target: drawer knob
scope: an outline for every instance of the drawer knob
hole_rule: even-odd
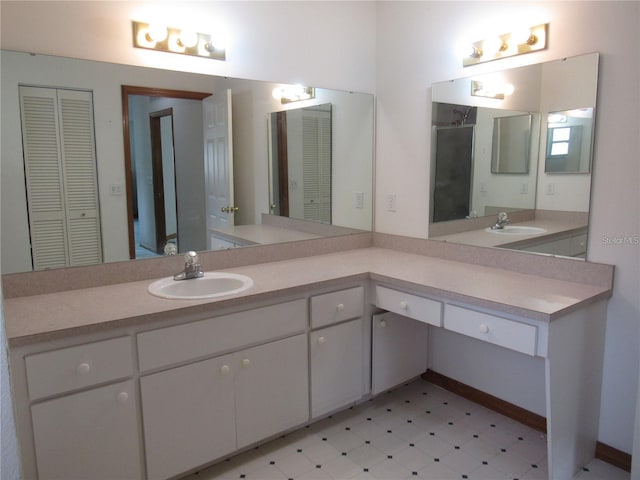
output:
[[[326,338],[324,336],[320,336],[319,338],[318,336],[317,343],[320,344],[324,344],[326,342]]]
[[[250,364],[250,359],[246,358],[244,358],[241,362],[242,367],[248,367]]]
[[[485,334],[489,332],[489,326],[485,324],[480,324],[479,329],[481,333],[485,333]]]
[[[381,320],[379,323],[380,327],[382,328],[386,328],[387,326],[387,322],[385,320]]]
[[[337,311],[341,311],[344,310],[345,305],[341,303],[336,306]]]
[[[406,310],[408,309],[408,305],[406,301],[401,301],[400,303],[400,307],[402,310]]]
[[[82,363],[77,366],[77,373],[80,374],[85,374],[89,373],[90,369],[90,364],[85,362]]]
[[[222,367],[221,365],[220,371],[222,375],[228,375],[230,372],[230,367],[227,365],[223,365]]]
[[[129,397],[128,393],[124,391],[120,392],[119,392],[117,396],[117,401],[120,403],[126,403]]]

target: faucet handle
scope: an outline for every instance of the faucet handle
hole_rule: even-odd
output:
[[[184,255],[185,263],[190,265],[194,265],[198,263],[198,254],[194,251],[189,251]]]
[[[508,219],[508,214],[505,212],[499,212],[498,215],[498,220],[501,221],[507,221]]]

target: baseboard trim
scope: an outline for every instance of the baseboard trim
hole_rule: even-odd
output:
[[[598,441],[596,444],[596,448],[595,457],[603,461],[613,465],[628,472],[631,472],[632,459],[632,455],[605,444]]]
[[[482,391],[446,376],[432,370],[428,370],[420,377],[425,380],[501,414],[513,419],[538,431],[546,433],[546,418],[530,411]],[[595,454],[596,458],[627,471],[631,472],[632,455],[597,441]]]
[[[536,430],[546,433],[546,418],[501,399],[431,370],[427,370],[422,376],[423,379],[490,409],[504,415],[530,427]]]

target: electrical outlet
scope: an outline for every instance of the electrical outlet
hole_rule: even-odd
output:
[[[546,195],[555,195],[555,183],[549,183],[546,185],[546,189],[545,191]]]
[[[355,208],[359,209],[363,209],[364,207],[364,193],[362,192],[355,192]]]
[[[387,211],[391,212],[395,212],[396,210],[396,195],[394,194],[389,194],[387,197]]]
[[[520,194],[528,194],[528,183],[524,182],[521,184]]]
[[[122,195],[123,195],[124,191],[124,186],[121,184],[111,184],[110,187],[110,194],[115,196]]]

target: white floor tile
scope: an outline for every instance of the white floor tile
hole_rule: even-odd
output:
[[[221,480],[242,479],[255,480],[455,480],[467,478],[473,480],[543,480],[547,478],[546,436],[526,426],[422,380],[418,380],[355,407],[348,409],[184,478],[183,480]],[[576,480],[629,480],[629,473],[595,459],[575,476]]]

